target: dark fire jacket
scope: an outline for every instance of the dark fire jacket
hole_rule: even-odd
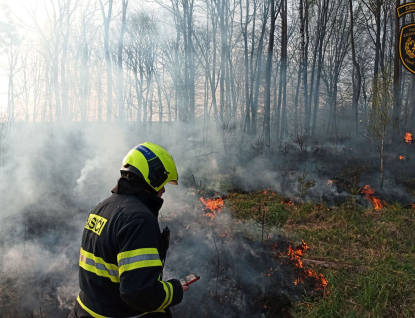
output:
[[[183,290],[179,281],[175,279],[167,281],[162,281],[162,271],[166,254],[157,219],[163,200],[155,195],[145,191],[125,178],[120,178],[116,187],[112,190],[113,194],[101,203],[90,213],[83,233],[79,263],[80,268],[79,277],[81,291],[79,295],[72,315],[79,318],[88,317],[104,318],[111,317],[123,318],[128,317],[165,317],[165,312],[170,307],[180,303],[183,297]]]

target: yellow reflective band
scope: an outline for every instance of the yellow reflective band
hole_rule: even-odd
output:
[[[97,318],[108,318],[110,317],[103,316],[96,313],[91,310],[84,305],[80,299],[79,295],[78,294],[77,300],[81,307],[91,315],[92,317]]]
[[[113,264],[107,263],[101,258],[94,255],[94,254],[87,252],[81,248],[80,254],[79,265],[81,267],[88,271],[95,273],[96,275],[109,278],[113,282],[120,283],[119,273],[118,270],[118,266]]]
[[[94,312],[85,306],[80,299],[79,295],[78,294],[77,300],[81,307],[91,315],[92,317],[97,318],[111,318],[109,317],[100,315]],[[165,313],[165,311],[163,310],[155,310],[157,311],[148,312],[138,315],[140,316],[128,317],[131,318],[138,318],[151,313]]]
[[[147,267],[162,266],[162,263],[159,256],[158,252],[156,248],[144,248],[142,249],[138,249],[130,251],[119,253],[117,257],[119,269],[119,275],[121,276],[123,272],[133,270],[139,268]]]
[[[164,309],[168,307],[171,303],[173,295],[173,288],[171,284],[172,283],[166,282],[161,281],[161,282],[163,285],[164,289],[166,293],[166,297],[162,305],[161,305],[159,309]]]
[[[158,308],[160,309],[164,309],[165,307],[165,305],[168,301],[170,293],[168,288],[165,282],[161,281],[159,282],[162,283],[164,289],[166,293],[166,296],[164,301],[160,307]]]
[[[108,220],[100,216],[94,214],[90,214],[84,228],[90,230],[99,235],[100,235],[107,221]]]
[[[171,304],[173,296],[173,288],[171,283],[167,282],[167,284],[170,290],[170,297],[168,302],[165,307],[165,308]]]

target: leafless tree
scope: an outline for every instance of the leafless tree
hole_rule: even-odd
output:
[[[112,70],[110,53],[109,42],[109,31],[112,14],[113,0],[108,0],[108,10],[106,14],[105,7],[106,4],[102,1],[104,0],[99,0],[103,20],[104,24],[104,47],[105,57],[107,68],[107,79],[106,77],[107,85],[107,102],[106,100],[107,106],[107,121],[111,121],[112,109]]]
[[[122,0],[122,11],[121,15],[122,15],[121,29],[117,45],[117,69],[116,73],[117,77],[117,97],[119,113],[118,114],[118,121],[124,121],[124,106],[123,83],[123,58],[124,36],[126,28],[126,14],[129,0]]]
[[[381,171],[380,189],[382,189],[384,184],[385,148],[391,133],[390,126],[392,122],[393,106],[393,90],[392,77],[386,69],[384,72],[378,74],[373,90],[373,101],[369,119],[368,131],[369,135],[379,149],[380,155],[380,173]]]

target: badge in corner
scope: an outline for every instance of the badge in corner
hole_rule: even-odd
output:
[[[415,74],[415,24],[409,24],[402,27],[401,29],[399,43],[400,58],[402,63],[409,72]]]

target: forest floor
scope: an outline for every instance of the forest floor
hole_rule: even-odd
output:
[[[265,239],[277,233],[282,233],[294,241],[300,242],[304,240],[309,247],[304,257],[304,267],[308,267],[321,274],[328,280],[328,289],[323,298],[304,293],[301,301],[292,303],[290,317],[397,317],[415,317],[415,206],[402,206],[398,203],[387,205],[377,211],[374,207],[362,208],[351,200],[335,207],[329,207],[311,202],[293,204],[269,189],[251,193],[236,193],[228,195],[225,205],[229,207],[233,217],[244,221],[253,220],[261,229],[257,237],[260,241],[263,236],[261,232],[265,231]],[[278,312],[270,308],[267,317],[278,316]]]

